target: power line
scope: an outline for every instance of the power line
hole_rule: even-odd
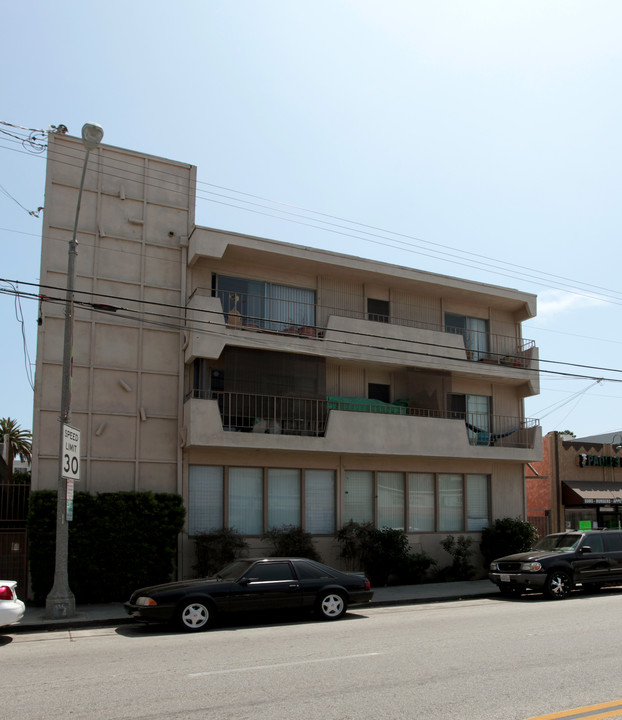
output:
[[[199,184],[215,187],[272,203],[300,209],[305,212],[346,222],[356,227],[353,228],[288,212],[208,191],[205,191],[217,197],[223,197],[234,202],[245,202],[272,212],[266,212],[202,196],[197,190],[196,199],[223,205],[238,210],[243,210],[285,221],[396,249],[474,269],[490,268],[498,275],[527,281],[539,285],[546,282],[561,290],[585,297],[600,296],[604,301],[619,304],[618,300],[622,302],[622,292],[572,279],[550,274],[537,269],[522,266],[475,253],[421,239],[416,237],[349,220],[293,205],[267,199],[209,183],[197,182]],[[100,170],[109,177],[130,181],[129,178],[109,172],[106,168],[123,171],[144,180],[144,165],[124,160],[116,160],[116,166],[110,159],[104,157]],[[159,183],[147,182],[146,185],[186,196],[188,191],[178,189],[179,175],[158,170],[158,176],[170,175],[176,181],[174,186],[166,186]],[[427,253],[412,243],[387,237],[386,233],[450,251],[434,250],[434,254]],[[49,151],[50,154],[75,160],[72,155],[58,151]],[[309,222],[273,215],[275,211],[310,221]],[[517,273],[501,272],[497,265],[518,269]],[[140,172],[133,173],[129,170],[123,170],[123,166],[140,168]],[[386,235],[356,229],[357,227],[374,229]],[[77,168],[76,164],[58,159],[56,161]],[[466,256],[461,263],[455,257],[456,253]],[[586,290],[579,293],[576,286],[581,286]],[[568,287],[563,280],[569,281],[573,285]],[[324,227],[315,223],[320,222],[330,226]],[[364,237],[360,234],[352,233],[361,233],[371,237]],[[167,162],[163,159],[157,162]],[[481,260],[487,261],[482,264]]]
[[[189,330],[202,333],[204,325],[209,325],[213,334],[213,327],[220,327],[222,323],[209,320],[195,320],[190,324],[182,317],[147,311],[143,309],[135,309],[85,300],[76,300],[76,305],[107,313],[114,312],[117,317],[134,317],[138,315],[146,315],[169,328],[176,331]],[[435,353],[418,351],[407,348],[387,348],[381,345],[368,344],[363,347],[368,349],[389,351],[410,355],[463,362],[471,364],[471,360],[439,355]],[[525,372],[540,373],[598,381],[622,382],[622,378],[604,378],[575,373],[570,373],[554,370],[522,368]],[[544,363],[604,372],[622,373],[622,369],[606,368],[562,361],[538,359],[540,363]],[[184,311],[189,309],[184,306],[125,297],[118,300],[137,304]],[[456,350],[455,347],[437,343],[398,339],[402,342],[442,350]],[[63,298],[33,293],[19,293],[22,297],[53,302],[64,302]],[[348,331],[339,329],[339,333],[360,338],[378,339],[376,334]],[[221,311],[192,308],[192,312],[223,317]],[[77,294],[110,299],[111,295],[86,291],[76,291]],[[332,340],[330,342],[346,346],[361,347],[361,343],[344,340]],[[37,285],[32,283],[21,283],[50,290],[63,291],[59,286]],[[274,350],[274,345],[266,338],[265,349]],[[14,290],[0,289],[1,294],[15,294]],[[10,281],[0,278],[0,282],[13,283],[17,281]],[[119,311],[129,314],[122,316]],[[221,337],[231,337],[222,333]]]

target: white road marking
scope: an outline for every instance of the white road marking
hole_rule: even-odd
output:
[[[243,672],[256,671],[279,668],[318,663],[339,661],[377,656],[382,653],[375,652],[373,653],[359,654],[346,656],[326,658],[285,663],[273,664],[240,668],[236,668],[225,670],[209,671],[189,674],[188,677],[192,678]]]

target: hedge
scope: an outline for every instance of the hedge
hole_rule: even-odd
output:
[[[101,493],[94,496],[83,491],[74,494],[74,519],[69,524],[68,572],[69,584],[77,603],[96,603],[126,601],[134,589],[169,581],[173,572],[177,551],[177,537],[183,528],[185,513],[182,497],[175,494],[142,492]],[[32,588],[36,604],[43,604],[53,584],[55,559],[56,491],[35,491],[30,494],[28,523],[29,555]]]

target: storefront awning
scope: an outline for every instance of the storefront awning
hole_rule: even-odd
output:
[[[566,482],[562,482],[562,498],[564,506],[583,505],[607,505],[611,504],[622,505],[622,484],[602,481],[570,481]]]

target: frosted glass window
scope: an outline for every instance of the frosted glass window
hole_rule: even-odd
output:
[[[466,475],[467,493],[467,530],[472,531],[479,531],[489,526],[488,489],[488,476],[481,474]]]
[[[190,465],[189,470],[188,515],[188,532],[190,536],[216,529],[221,529],[223,525],[223,468],[215,466],[206,466]]]
[[[334,471],[326,470],[306,470],[305,475],[305,531],[314,534],[333,534],[335,529],[335,476]]]
[[[288,525],[299,527],[301,523],[301,503],[300,470],[294,469],[268,469],[268,527],[273,528]]]
[[[351,520],[360,523],[373,522],[374,517],[373,512],[373,473],[370,471],[346,471],[345,476],[345,511],[344,518],[346,522]]]
[[[404,529],[405,498],[404,491],[404,477],[403,473],[393,472],[378,472],[377,477],[378,487],[377,491],[378,501],[378,527],[381,528],[385,527],[402,530]]]
[[[412,473],[408,475],[409,491],[409,532],[433,532],[435,529],[435,478],[433,473]]]
[[[259,535],[263,533],[263,470],[259,468],[230,468],[228,481],[229,489],[229,526],[244,535]]]
[[[458,474],[441,474],[439,477],[439,531],[443,532],[464,531],[464,526],[463,507],[464,503],[463,496],[463,476]]]

